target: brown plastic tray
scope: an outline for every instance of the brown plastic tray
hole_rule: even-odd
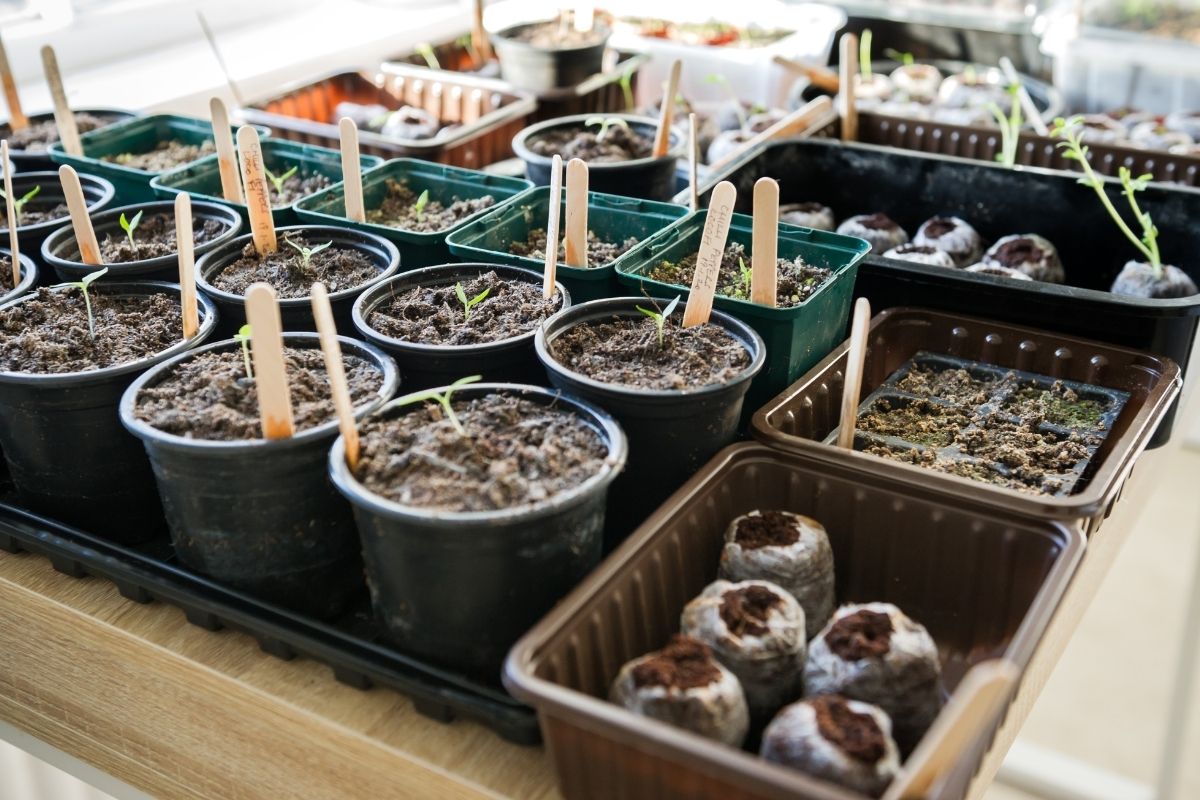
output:
[[[622,663],[661,646],[678,627],[681,608],[716,577],[725,528],[732,518],[757,508],[783,509],[811,516],[825,524],[833,548],[838,602],[888,600],[925,625],[938,643],[946,688],[952,692],[969,666],[1001,655],[1025,669],[1082,555],[1085,540],[1077,527],[1026,519],[924,488],[898,486],[884,476],[744,442],[725,449],[678,491],[570,595],[513,647],[505,666],[504,683],[515,696],[536,706],[543,734],[565,797],[724,800],[771,798],[854,800],[864,797],[744,752],[636,715],[604,700]],[[968,753],[932,796],[944,800],[963,797],[1000,721],[979,732]]]
[[[861,113],[859,117],[859,140],[864,143],[888,146],[929,153],[974,159],[994,163],[1001,148],[1000,129],[977,126],[964,126],[871,113]],[[1145,149],[1088,142],[1091,165],[1099,174],[1116,177],[1121,166],[1127,166],[1134,175],[1151,174],[1156,181],[1172,182],[1188,186],[1200,186],[1200,157],[1171,154],[1162,150]],[[1019,165],[1074,171],[1078,170],[1076,163],[1063,157],[1062,150],[1056,146],[1060,139],[1026,132],[1020,136],[1016,159]]]
[[[915,488],[928,486],[950,495],[1036,518],[1064,521],[1081,520],[1085,533],[1094,534],[1110,510],[1133,467],[1181,389],[1179,366],[1169,359],[1132,350],[1038,330],[930,310],[897,308],[883,311],[872,320],[860,397],[866,397],[919,351],[941,353],[1003,367],[1129,392],[1130,396],[1091,463],[1076,493],[1069,496],[1033,495],[821,443],[838,426],[848,343],[844,342],[811,371],[753,415],[752,426],[755,437],[766,444],[873,475],[885,476],[897,485]]]
[[[344,72],[291,86],[276,96],[240,111],[245,121],[270,127],[273,137],[338,149],[340,140],[334,108],[341,102],[382,105],[392,110],[406,104],[426,109],[444,123],[459,126],[430,139],[402,139],[362,130],[359,135],[361,153],[387,158],[412,157],[461,167],[478,168],[512,156],[512,138],[528,123],[537,103],[531,94],[520,92],[499,81],[400,64],[383,66],[378,73]]]

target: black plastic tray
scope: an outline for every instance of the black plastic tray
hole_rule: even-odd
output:
[[[513,699],[501,686],[499,672],[494,685],[476,681],[426,664],[398,652],[383,641],[380,627],[373,619],[365,592],[360,602],[336,620],[325,622],[295,614],[219,585],[178,565],[168,537],[164,535],[141,545],[121,546],[28,512],[13,504],[0,492],[0,550],[13,553],[25,551],[47,557],[57,571],[78,578],[92,576],[112,581],[122,596],[140,604],[157,600],[180,608],[189,622],[210,631],[225,628],[244,632],[256,639],[262,651],[285,660],[304,656],[330,666],[337,681],[364,691],[376,685],[391,688],[409,697],[420,713],[444,723],[460,718],[478,722],[509,741],[524,745],[537,745],[541,739],[534,710]]]

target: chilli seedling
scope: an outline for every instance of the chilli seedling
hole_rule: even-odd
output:
[[[248,323],[239,328],[238,332],[234,335],[233,339],[241,344],[243,358],[247,378],[254,379],[252,366],[250,346],[252,329]]]
[[[746,266],[744,258],[739,257],[738,262],[740,281],[738,295],[743,297],[743,299],[749,299],[751,295],[753,272],[752,268]]]
[[[35,187],[18,199],[14,200],[14,210],[15,218],[19,221],[26,204],[40,193],[40,185],[36,185]],[[0,198],[7,199],[7,196],[1,188],[0,191]]]
[[[638,70],[639,64],[634,59],[622,73],[619,82],[623,97],[626,112],[632,113],[635,109],[635,100],[632,85],[634,76]]]
[[[1023,122],[1021,107],[1019,100],[1020,85],[1015,83],[1009,85],[1006,90],[1010,96],[1010,111],[1007,117],[996,103],[988,103],[988,109],[995,119],[999,127],[1001,135],[1001,151],[996,156],[996,160],[1005,166],[1011,167],[1015,165],[1020,132]]]
[[[298,166],[294,166],[279,176],[275,176],[271,171],[264,166],[264,172],[266,176],[271,182],[277,194],[282,195],[284,191],[283,186],[286,181],[298,172]]]
[[[422,218],[425,209],[428,204],[430,196],[428,189],[424,189],[414,204],[414,211],[418,220]]]
[[[328,248],[333,244],[332,240],[320,245],[310,248],[304,246],[295,242],[289,238],[285,237],[283,241],[293,248],[300,254],[302,261],[302,269],[306,271],[310,268],[312,256]]]
[[[863,83],[871,83],[873,75],[872,70],[871,54],[873,35],[871,29],[863,29],[859,44],[859,70]]]
[[[1062,149],[1064,158],[1078,162],[1084,174],[1077,183],[1092,188],[1109,214],[1123,234],[1144,256],[1156,279],[1162,279],[1163,266],[1157,242],[1158,230],[1154,224],[1149,213],[1142,211],[1136,197],[1136,193],[1143,190],[1154,177],[1149,173],[1134,178],[1128,167],[1120,166],[1118,176],[1125,197],[1142,230],[1142,236],[1138,236],[1123,219],[1106,193],[1103,180],[1095,173],[1089,162],[1089,149],[1082,141],[1082,117],[1076,116],[1067,119],[1057,118],[1050,135],[1064,137],[1056,146]]]
[[[637,310],[651,318],[655,323],[657,331],[660,350],[664,347],[664,329],[668,320],[680,301],[680,296],[676,296],[661,313],[657,311],[644,308],[640,306],[635,306]]]
[[[381,413],[393,408],[409,405],[420,402],[433,401],[439,405],[447,418],[461,436],[466,436],[466,432],[460,421],[453,411],[451,400],[453,393],[464,386],[482,380],[482,375],[474,375],[459,379],[447,387],[443,393],[435,389],[425,390],[409,394],[392,401],[380,409]]]
[[[616,127],[629,128],[628,123],[623,119],[616,117],[607,117],[593,116],[585,120],[584,126],[590,128],[590,127],[599,126],[599,131],[596,137],[596,142],[602,142],[605,138],[609,130]]]
[[[455,284],[455,294],[464,308],[464,321],[469,320],[472,309],[486,298],[490,292],[490,286],[473,298],[468,299],[461,282]]]
[[[96,339],[93,313],[90,298],[89,288],[92,283],[103,276],[108,272],[108,267],[101,269],[86,275],[79,281],[61,283],[50,288],[56,291],[64,291],[72,289],[79,289],[84,297],[90,335],[92,340]]]
[[[428,67],[435,70],[441,69],[440,63],[433,48],[429,43],[424,42],[416,45],[414,49],[416,53],[422,57]]]
[[[892,48],[886,48],[883,53],[889,58],[900,63],[904,66],[909,66],[915,64],[915,56],[910,52],[902,52]]]
[[[141,221],[143,214],[143,210],[139,210],[131,219],[127,219],[124,213],[120,214],[119,225],[126,234],[130,247],[136,251],[136,244],[134,238],[134,233]]]

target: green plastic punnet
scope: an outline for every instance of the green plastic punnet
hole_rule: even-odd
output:
[[[576,303],[623,294],[616,277],[617,266],[624,263],[644,244],[690,212],[683,206],[622,196],[588,192],[588,228],[603,241],[618,242],[634,236],[640,244],[609,263],[584,268],[568,266],[560,260],[555,277],[567,287]],[[468,260],[515,265],[540,270],[544,268],[545,261],[509,253],[511,243],[525,241],[532,229],[547,227],[550,187],[535,187],[511,202],[453,233],[448,239],[450,250],[455,256]],[[565,229],[565,199],[559,216],[563,223],[559,230]]]
[[[358,223],[345,219],[344,183],[339,183],[303,199],[295,205],[295,212],[301,222],[349,227],[381,236],[395,243],[401,251],[404,269],[441,264],[450,260],[451,252],[446,242],[449,235],[489,213],[529,188],[532,184],[526,180],[409,158],[398,158],[387,161],[363,173],[364,206],[368,212],[378,207],[385,199],[388,179],[403,183],[418,196],[425,190],[429,190],[429,200],[448,206],[455,200],[470,200],[492,195],[497,204],[461,220],[450,227],[436,232],[418,232],[370,222]]]
[[[119,204],[133,204],[155,199],[155,194],[149,183],[158,173],[125,166],[103,159],[126,153],[143,153],[152,150],[161,142],[177,140],[186,144],[199,145],[212,140],[212,126],[210,120],[170,114],[155,114],[127,120],[84,134],[80,138],[85,156],[78,157],[66,153],[59,141],[49,148],[50,158],[57,164],[68,164],[83,172],[105,178],[113,184]],[[269,130],[256,125],[260,138],[269,135]]]
[[[337,150],[285,140],[267,138],[261,144],[265,168],[278,177],[295,167],[300,178],[321,174],[335,184],[342,181],[341,153]],[[248,211],[244,203],[235,203],[225,200],[222,193],[218,159],[215,154],[157,176],[151,182],[151,187],[158,199],[173,199],[177,194],[185,192],[196,198],[221,203],[236,209],[249,225]],[[273,207],[272,214],[274,225],[295,225],[299,220],[295,207],[309,196],[283,206]],[[360,168],[365,171],[384,163],[378,156],[360,155]],[[328,220],[323,219],[320,224],[326,224]]]
[[[746,403],[747,410],[757,408],[807,372],[844,339],[858,266],[871,247],[862,239],[780,223],[778,238],[778,257],[791,260],[800,257],[809,264],[830,269],[834,276],[800,305],[787,308],[770,308],[744,300],[718,295],[713,305],[750,325],[767,342],[767,363],[752,385]],[[617,268],[617,278],[629,294],[665,297],[680,295],[686,300],[689,288],[645,278],[645,274],[665,260],[674,262],[697,252],[708,212],[704,208],[626,254]],[[727,242],[745,245],[748,265],[752,241],[752,217],[733,213]]]

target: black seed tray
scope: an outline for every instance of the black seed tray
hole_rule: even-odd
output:
[[[325,622],[293,613],[224,587],[180,566],[166,534],[141,545],[120,546],[29,512],[11,503],[6,488],[0,479],[0,550],[16,553],[24,551],[45,556],[58,571],[76,578],[91,576],[112,581],[124,597],[138,603],[160,601],[180,608],[189,622],[207,630],[232,629],[252,635],[264,652],[284,660],[303,656],[328,665],[337,681],[364,691],[376,685],[391,688],[409,697],[418,711],[443,723],[465,718],[482,724],[510,742],[533,746],[541,741],[534,710],[505,693],[497,673],[494,684],[435,667],[403,654],[385,643],[365,595],[339,618]]]
[[[1045,488],[1040,493],[1062,497],[1072,495],[1085,478],[1089,464],[1115,423],[1130,396],[1128,392],[989,365],[985,363],[920,351],[864,399],[859,406],[859,416],[876,409],[883,402],[893,407],[924,403],[962,411],[970,421],[960,431],[985,430],[994,423],[1018,422],[1020,418],[1007,412],[1008,403],[1019,392],[1029,388],[1048,390],[1057,383],[1074,392],[1080,401],[1093,401],[1103,409],[1095,426],[1076,427],[1042,420],[1035,426],[1038,432],[1051,434],[1059,440],[1077,436],[1088,453],[1066,471],[1054,474],[1050,479],[1056,487],[1052,492]],[[900,385],[912,370],[919,367],[943,371],[962,368],[978,381],[992,381],[984,390],[987,399],[980,403],[957,402],[937,396],[916,394],[905,390]],[[876,432],[855,430],[855,450],[863,450],[872,445],[880,445],[896,450],[908,450],[929,453],[942,462],[951,462],[992,470],[1001,477],[1014,477],[1010,469],[1002,464],[987,466],[952,440],[943,445],[936,441],[916,441]],[[825,445],[837,442],[838,429],[834,429],[824,440]]]

